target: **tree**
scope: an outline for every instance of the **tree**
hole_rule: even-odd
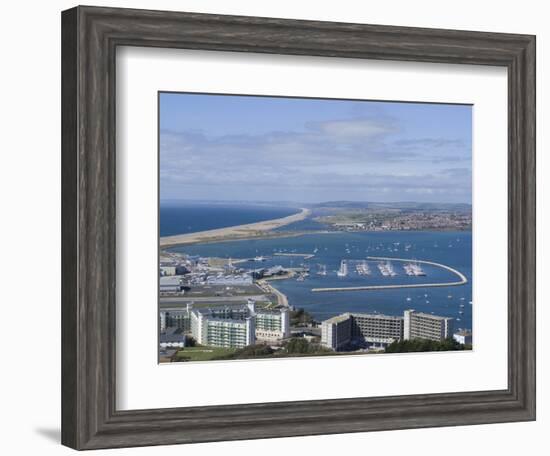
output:
[[[214,357],[211,359],[219,360],[242,359],[269,357],[273,355],[274,351],[270,346],[266,345],[250,345],[237,350],[235,352],[227,354]]]
[[[427,339],[415,338],[415,339],[395,341],[388,346],[385,351],[388,353],[413,352],[445,351],[467,350],[472,348],[468,346],[459,343],[451,337],[440,341],[435,341]]]
[[[291,326],[306,326],[314,322],[313,316],[302,308],[300,308],[295,310],[290,313]]]

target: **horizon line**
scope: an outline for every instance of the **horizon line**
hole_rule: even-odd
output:
[[[426,201],[404,200],[394,201],[360,200],[350,200],[346,199],[310,201],[310,202],[294,200],[257,200],[235,199],[230,200],[212,199],[197,199],[177,198],[174,197],[170,198],[159,198],[159,202],[173,201],[190,202],[202,202],[225,203],[282,203],[305,204],[341,203],[360,203],[383,204],[439,204],[462,205],[467,205],[472,206],[472,202],[455,202],[433,201]]]

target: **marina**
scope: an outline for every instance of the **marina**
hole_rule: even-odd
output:
[[[394,270],[392,264],[388,261],[386,262],[382,262],[378,263],[378,268],[381,274],[384,276],[389,277],[387,276],[393,277],[397,275],[397,274]]]
[[[461,327],[471,327],[472,301],[470,276],[471,272],[471,232],[381,232],[377,233],[346,233],[310,234],[286,238],[228,242],[176,247],[169,250],[206,257],[213,256],[231,258],[234,265],[250,270],[281,267],[290,270],[306,267],[310,273],[299,280],[299,271],[279,276],[270,284],[287,297],[289,305],[304,308],[320,321],[343,312],[378,312],[390,315],[398,315],[408,308],[414,308],[420,311],[459,318]],[[383,276],[377,266],[381,263],[390,262],[396,276]],[[421,268],[423,275],[407,275],[404,266],[408,264],[416,264]],[[264,256],[266,261],[250,263],[237,260]],[[340,288],[337,293],[312,291],[321,288]],[[460,245],[460,249],[447,247],[451,240],[454,245]],[[460,303],[470,303],[463,308],[458,307]],[[457,271],[464,276],[464,280],[453,271]],[[459,309],[464,309],[464,314],[459,314]],[[283,252],[290,255],[274,255]],[[341,267],[344,259],[346,266]]]
[[[466,284],[468,280],[461,272],[449,266],[439,263],[423,260],[415,260],[417,265],[419,263],[438,267],[449,271],[455,274],[461,280],[457,281],[430,283],[412,283],[396,284],[374,285],[367,285],[347,287],[336,287],[314,288],[310,291],[315,292],[353,291],[377,290],[403,288],[422,288],[458,286]],[[377,264],[381,274],[386,277],[393,277],[397,275],[394,271],[392,266],[390,260],[400,262],[410,262],[410,259],[380,257],[367,257],[371,260],[383,260]],[[427,276],[419,265],[412,269],[412,263],[406,263],[404,267],[408,266],[412,272],[406,275],[418,277]]]

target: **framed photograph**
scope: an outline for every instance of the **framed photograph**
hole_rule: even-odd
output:
[[[78,7],[62,12],[62,443],[76,450],[535,420],[535,36],[92,7]]]

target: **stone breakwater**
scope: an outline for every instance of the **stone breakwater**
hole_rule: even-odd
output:
[[[373,260],[406,262],[412,262],[434,266],[447,270],[455,274],[460,279],[457,281],[432,283],[410,284],[399,284],[377,285],[356,286],[350,287],[337,287],[315,288],[311,289],[312,292],[326,292],[349,291],[376,290],[390,289],[411,288],[443,287],[464,285],[468,282],[467,278],[459,271],[449,266],[439,263],[424,260],[395,258],[387,257],[376,257],[370,256],[366,259]]]

